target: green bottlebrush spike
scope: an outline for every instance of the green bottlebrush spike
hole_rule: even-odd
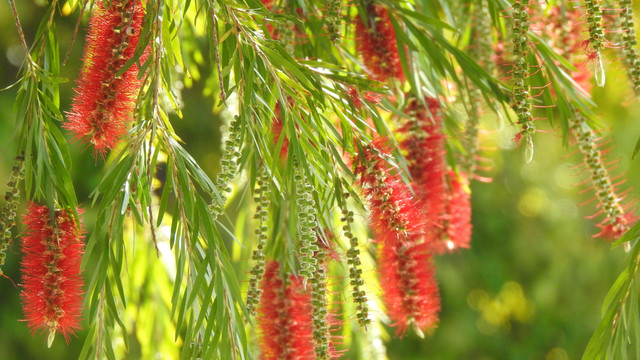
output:
[[[225,143],[225,149],[222,156],[221,163],[221,172],[217,175],[215,185],[219,192],[219,197],[214,195],[212,202],[210,205],[210,209],[217,218],[224,210],[224,207],[227,201],[227,197],[231,190],[230,184],[236,174],[237,168],[237,161],[241,155],[240,150],[240,128],[239,119],[236,117],[230,122],[228,138]]]
[[[516,1],[513,5],[513,13],[512,17],[513,21],[513,46],[514,62],[512,67],[513,87],[512,91],[513,95],[514,103],[513,107],[518,117],[518,123],[522,128],[515,138],[517,142],[525,141],[525,161],[530,162],[533,157],[533,143],[532,136],[535,131],[535,127],[533,123],[532,107],[529,86],[526,82],[529,70],[529,66],[527,58],[529,54],[528,41],[527,33],[529,29],[529,15],[527,11],[528,5]]]
[[[248,312],[253,316],[255,316],[262,292],[259,285],[264,275],[266,258],[264,253],[264,249],[266,245],[267,237],[267,231],[268,213],[270,202],[269,191],[270,193],[269,182],[269,176],[265,170],[261,169],[257,182],[257,187],[254,198],[257,205],[254,218],[257,222],[257,226],[255,232],[257,239],[257,245],[252,254],[252,259],[255,263],[251,270],[246,304]]]
[[[312,284],[312,304],[313,314],[312,331],[314,343],[314,347],[317,360],[329,360],[331,357],[331,352],[329,327],[327,323],[328,306],[327,302],[326,279],[326,269],[327,251],[319,242],[318,237],[317,245],[319,249],[315,254],[318,262],[317,268],[311,280]]]
[[[327,6],[327,11],[328,31],[331,41],[335,44],[339,42],[341,37],[342,13],[342,0],[327,0],[326,4]]]
[[[6,257],[6,252],[12,237],[11,229],[16,225],[16,220],[19,198],[19,185],[24,176],[23,172],[24,170],[23,164],[24,160],[24,156],[18,156],[15,160],[13,170],[8,183],[9,191],[7,191],[4,198],[6,202],[4,207],[0,213],[0,274],[3,274],[2,270]]]
[[[314,255],[319,249],[316,243],[316,233],[317,225],[315,213],[315,202],[313,198],[313,187],[300,168],[296,168],[296,173],[294,177],[297,197],[296,203],[298,208],[298,235],[300,244],[299,248],[300,274],[306,279],[302,282],[306,285],[306,280],[313,278],[314,274],[317,270],[318,262]]]
[[[492,30],[491,16],[485,0],[478,0],[473,10],[472,19],[472,25],[473,27],[471,55],[490,75],[496,71],[495,61],[493,59],[493,40],[494,38]]]
[[[288,54],[292,56],[294,55],[296,38],[295,29],[296,25],[292,22],[286,21],[279,25],[278,30],[278,39]]]
[[[599,203],[599,207],[606,217],[598,226],[603,230],[595,236],[600,236],[608,240],[614,240],[618,238],[628,230],[633,224],[636,218],[632,213],[626,213],[621,203],[622,198],[616,193],[615,187],[612,183],[611,178],[602,158],[602,154],[597,145],[595,135],[579,112],[574,110],[575,117],[570,120],[570,129],[573,136],[576,139],[578,147],[584,159],[585,164],[590,172],[591,180]]]
[[[470,56],[474,59],[488,72],[492,75],[495,67],[491,58],[492,50],[492,42],[491,19],[488,8],[485,4],[483,0],[480,0],[474,7],[472,15],[472,39],[470,45]],[[482,110],[483,97],[480,89],[474,87],[469,90],[469,118],[466,126],[463,144],[466,151],[466,157],[464,160],[464,166],[469,178],[473,178],[476,168],[476,159],[478,152],[478,125]]]
[[[587,22],[589,30],[589,37],[588,42],[591,46],[592,50],[587,53],[589,59],[593,61],[595,65],[594,74],[597,86],[603,87],[605,83],[605,75],[602,61],[601,52],[604,42],[604,31],[602,25],[602,11],[599,0],[584,0],[587,16]],[[585,51],[587,51],[586,46],[585,47]]]
[[[640,95],[640,56],[636,48],[637,44],[637,40],[634,27],[632,1],[630,0],[620,0],[619,3],[620,12],[619,17],[621,34],[620,39],[620,44],[625,57],[624,62],[627,69],[628,76],[632,84],[634,92],[638,95]]]
[[[346,207],[342,209],[342,217],[340,220],[345,224],[343,227],[343,234],[349,241],[350,247],[347,253],[347,263],[349,266],[349,272],[350,284],[352,287],[352,294],[353,300],[356,305],[356,314],[357,320],[360,326],[365,328],[370,322],[366,293],[362,288],[364,285],[364,280],[362,277],[362,273],[360,256],[360,251],[358,247],[358,239],[351,230],[351,225],[353,222],[353,212],[348,210]],[[345,197],[350,196],[346,192]]]

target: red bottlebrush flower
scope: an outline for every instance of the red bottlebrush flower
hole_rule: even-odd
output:
[[[424,215],[425,234],[432,238],[437,239],[443,236],[443,224],[445,213],[447,187],[445,175],[446,170],[445,153],[445,139],[442,130],[442,115],[438,101],[433,98],[425,98],[427,108],[413,100],[406,110],[409,120],[400,130],[404,137],[399,146],[406,152],[405,156],[408,162],[408,168],[413,181],[413,185],[418,205]]]
[[[77,82],[76,93],[71,110],[68,114],[68,122],[63,126],[72,131],[77,139],[94,144],[94,152],[103,155],[108,150],[114,147],[118,141],[126,132],[134,110],[136,97],[142,84],[138,77],[138,67],[135,63],[120,75],[118,73],[133,55],[139,39],[144,10],[140,0],[112,0],[108,6],[102,1],[95,2],[95,11],[91,19],[81,74]]]
[[[39,206],[32,203],[23,218],[26,233],[22,239],[22,250],[24,254],[21,265],[23,277],[22,292],[21,294],[26,321],[33,332],[41,328],[49,333],[48,341],[50,345],[56,332],[60,332],[68,342],[69,336],[79,329],[82,309],[83,283],[80,269],[84,248],[82,227],[66,210],[57,210],[52,221],[50,210],[45,206]]]
[[[277,40],[279,38],[279,34],[277,30],[275,28],[270,22],[265,20],[266,28],[270,35],[273,40]],[[274,1],[272,0],[261,0],[262,4],[266,7],[267,10],[272,11],[274,6]]]
[[[430,331],[437,326],[440,307],[439,291],[434,276],[434,272],[428,243],[417,244],[410,241],[392,243],[382,243],[379,247],[380,258],[379,263],[380,280],[383,291],[383,299],[386,306],[388,315],[397,327],[396,335],[403,335],[410,325],[421,337],[424,331]]]
[[[579,58],[583,58],[585,54],[591,54],[589,50],[584,48],[584,15],[582,10],[578,6],[572,9],[564,8],[556,5],[551,7],[545,15],[536,15],[532,21],[532,28],[537,33],[547,38],[550,46],[552,46],[557,54],[559,54],[574,63],[577,71],[572,71],[571,76],[584,92],[585,94],[589,94],[592,87],[591,80],[591,76],[585,62],[593,60],[588,55],[586,61],[578,61]],[[554,95],[554,90],[551,86],[550,90]],[[589,46],[589,41],[586,41],[586,45]]]
[[[361,156],[363,160],[355,169],[356,175],[360,177],[359,182],[369,202],[371,215],[370,224],[380,245],[379,268],[382,288],[389,315],[398,329],[398,334],[403,334],[411,324],[419,335],[435,326],[438,322],[439,294],[431,266],[431,244],[420,232],[422,215],[416,206],[408,187],[397,174],[391,173],[388,169],[388,163],[382,158],[389,155],[382,139],[376,139],[372,145],[365,148]]]
[[[638,218],[635,214],[631,213],[626,213],[619,216],[613,221],[609,218],[606,218],[596,225],[602,230],[592,237],[600,237],[607,241],[613,241],[618,239],[627,231],[634,225]]]
[[[400,176],[389,171],[389,163],[383,158],[389,156],[389,152],[382,138],[376,138],[372,145],[365,148],[361,157],[364,161],[355,167],[355,173],[359,178],[358,182],[370,205],[370,224],[376,236],[376,240],[383,243],[388,242],[393,243],[397,241],[399,236],[407,236],[419,233],[422,227],[422,215],[416,204],[408,186],[402,180]]]
[[[400,61],[395,34],[395,30],[386,9],[380,5],[369,4],[364,18],[368,21],[365,24],[362,20],[362,16],[358,15],[355,20],[356,26],[356,47],[362,58],[365,65],[375,78],[380,81],[385,81],[389,78],[395,77],[399,80],[404,80],[404,75]]]
[[[471,210],[469,181],[464,173],[457,174],[451,170],[447,175],[449,186],[449,193],[448,202],[446,208],[446,216],[444,225],[444,229],[447,238],[446,241],[434,244],[439,252],[450,251],[460,248],[469,248],[471,239]],[[444,248],[437,248],[441,244],[445,245]]]
[[[282,134],[283,127],[281,115],[281,109],[279,101],[275,107],[274,111],[275,113],[275,117],[272,124],[271,131],[274,136],[274,143],[277,144]],[[284,138],[280,150],[280,157],[285,158],[287,157],[289,145],[289,141],[285,133]]]
[[[351,100],[355,109],[359,110],[361,109],[363,104],[361,98],[360,100],[360,96],[359,92],[355,87],[349,86],[347,89],[347,93]]]
[[[351,100],[355,109],[359,110],[362,109],[363,104],[360,93],[355,87],[349,86],[347,89],[347,94]],[[380,102],[382,97],[378,94],[369,91],[364,94],[363,99],[370,103],[375,104]]]
[[[262,352],[261,359],[268,360],[274,359],[299,360],[314,358],[314,345],[312,333],[312,318],[311,295],[304,290],[301,280],[292,276],[285,282],[279,275],[279,264],[275,260],[266,264],[265,274],[261,283],[261,288],[263,292],[258,310],[258,321],[260,332],[260,347]]]

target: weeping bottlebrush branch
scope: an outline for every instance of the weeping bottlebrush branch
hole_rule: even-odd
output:
[[[635,32],[633,9],[631,0],[619,0],[619,5],[620,11],[619,16],[620,32],[620,45],[625,56],[624,63],[635,94],[640,96],[640,55],[636,48],[637,44],[637,40]]]
[[[128,333],[126,326],[129,321],[122,310],[128,295],[122,284],[123,257],[127,250],[123,235],[125,211],[131,213],[139,226],[152,221],[151,215],[141,209],[152,209],[151,186],[148,180],[150,173],[154,173],[160,153],[166,157],[166,178],[157,212],[157,225],[170,230],[169,248],[175,257],[176,271],[171,298],[171,319],[175,322],[176,338],[181,338],[181,358],[229,359],[246,356],[248,352],[241,315],[246,312],[236,278],[212,213],[208,206],[212,194],[220,192],[193,158],[179,144],[168,117],[161,106],[160,99],[165,96],[174,104],[170,70],[179,64],[178,57],[164,40],[169,39],[179,49],[179,41],[169,33],[176,23],[175,15],[184,13],[183,3],[158,1],[148,3],[141,40],[134,57],[141,57],[152,38],[149,60],[142,66],[149,69],[144,87],[139,97],[135,124],[93,195],[95,201],[99,203],[96,229],[89,240],[86,265],[94,274],[88,287],[91,327],[81,358],[92,358],[115,353],[114,344],[110,339],[115,337],[115,325],[123,335]],[[206,329],[220,335],[216,337],[205,336]],[[171,222],[166,222],[165,212],[171,212]],[[241,127],[245,126],[247,119],[240,115]],[[128,337],[124,335],[124,346],[128,348]],[[220,342],[231,345],[226,347],[217,346]]]
[[[56,124],[63,118],[60,112],[59,89],[59,80],[60,68],[57,44],[57,34],[54,30],[53,16],[57,7],[57,1],[53,1],[47,8],[39,26],[40,30],[34,40],[32,53],[27,53],[25,65],[22,70],[15,106],[17,123],[18,153],[24,154],[24,189],[26,199],[44,198],[50,204],[57,203],[63,208],[69,209],[77,216],[76,210],[78,206],[73,183],[69,172],[71,168],[70,157],[66,141]],[[28,50],[13,1],[10,1],[18,30],[24,49]]]
[[[57,332],[61,333],[68,343],[69,336],[79,329],[82,310],[83,282],[80,269],[84,247],[82,226],[67,210],[52,210],[45,206],[39,206],[32,203],[28,207],[23,218],[26,233],[22,239],[22,251],[24,255],[21,263],[22,277],[22,290],[21,294],[26,321],[33,332],[41,328],[48,333],[47,343],[50,348]]]
[[[140,0],[114,0],[105,5],[102,1],[98,1],[93,12],[84,58],[84,64],[79,79],[75,97],[65,127],[73,132],[77,139],[91,143],[94,147],[94,154],[104,155],[106,151],[114,147],[118,141],[126,132],[131,121],[136,99],[142,83],[138,78],[138,65],[125,67],[134,54],[140,35],[144,10]]]
[[[371,214],[370,225],[379,244],[379,273],[383,295],[388,314],[397,330],[397,334],[403,334],[410,326],[419,336],[424,336],[424,331],[430,331],[437,325],[440,308],[439,292],[434,276],[429,239],[425,240],[420,231],[421,214],[418,210],[407,185],[403,183],[399,175],[391,173],[385,157],[390,156],[383,139],[377,138],[372,144],[363,148],[354,171],[364,194],[368,200]]]
[[[23,48],[26,52],[15,105],[17,122],[16,126],[18,138],[17,152],[23,154],[25,199],[43,199],[51,207],[56,204],[65,209],[64,218],[53,219],[54,209],[45,210],[43,224],[39,224],[36,214],[28,214],[22,219],[32,231],[23,238],[23,249],[25,253],[22,264],[24,269],[22,298],[27,324],[34,330],[42,328],[49,332],[48,341],[50,346],[56,332],[61,332],[66,338],[77,329],[82,305],[82,284],[78,277],[82,251],[71,244],[80,238],[78,206],[74,188],[69,172],[71,165],[66,141],[58,129],[58,123],[61,119],[59,95],[60,71],[57,35],[53,18],[58,5],[56,0],[47,6],[30,52],[23,34],[14,1],[10,1],[12,10]],[[17,199],[20,174],[14,180],[8,216],[16,218],[14,209]],[[50,239],[56,227],[56,220],[60,226],[58,230],[69,230],[75,225],[76,233],[55,234],[55,239]],[[44,244],[59,247],[50,249],[49,253],[45,253]],[[1,236],[5,238],[5,231],[11,229],[5,228]],[[69,298],[63,298],[66,290]]]
[[[594,73],[597,86],[603,87],[606,81],[604,68],[602,60],[601,51],[605,42],[604,31],[602,24],[603,13],[600,4],[600,0],[584,0],[587,17],[587,22],[589,33],[589,38],[585,42],[585,52],[589,59],[593,61],[595,65]],[[591,46],[591,50],[587,50],[589,45]]]
[[[637,218],[633,213],[626,212],[625,206],[621,203],[624,197],[617,193],[616,185],[613,184],[609,173],[606,167],[594,133],[589,127],[582,115],[577,110],[574,119],[571,123],[571,132],[584,159],[584,162],[590,173],[591,181],[594,191],[599,203],[598,207],[599,209],[598,214],[603,213],[605,217],[597,226],[602,230],[593,237],[601,237],[608,241],[616,240],[629,230],[632,225],[636,222]]]
[[[270,197],[269,178],[264,168],[261,168],[257,183],[257,187],[254,198],[256,205],[254,217],[258,222],[255,232],[257,239],[256,249],[253,250],[252,259],[255,263],[251,270],[246,302],[248,312],[254,316],[261,297],[262,291],[258,286],[262,280],[265,270],[265,262],[266,258],[264,252],[268,236],[267,233],[268,228],[267,226],[270,202]]]
[[[5,205],[0,212],[0,275],[3,275],[2,266],[4,265],[6,257],[6,251],[12,238],[12,229],[16,224],[16,219],[20,195],[19,189],[19,185],[24,176],[24,169],[23,165],[24,161],[24,156],[21,155],[15,158],[13,169],[8,183],[9,191],[6,192],[4,197]]]
[[[529,6],[527,0],[523,4],[520,0],[516,0],[513,5],[512,14],[512,22],[513,30],[512,34],[513,50],[512,80],[513,84],[512,92],[514,101],[513,108],[517,115],[521,130],[515,137],[515,141],[519,143],[524,140],[525,144],[525,161],[530,162],[533,157],[533,141],[532,136],[535,131],[535,126],[533,120],[530,87],[527,83],[527,78],[529,75],[530,67],[528,62],[529,50],[529,40],[527,34],[530,26],[528,10]]]

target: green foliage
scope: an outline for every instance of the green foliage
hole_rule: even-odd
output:
[[[68,102],[71,72],[61,65],[60,42],[69,47],[69,20],[85,21],[96,1],[48,1],[38,13],[25,37],[15,1],[8,2],[25,58],[16,83],[8,89],[15,94],[15,134],[8,153],[24,156],[23,199],[70,210],[77,216],[79,207],[87,208],[91,221],[83,264],[86,281],[86,331],[79,358],[151,358],[157,355],[187,359],[250,359],[257,356],[254,324],[250,317],[257,308],[265,259],[279,260],[283,273],[304,277],[312,287],[318,358],[327,358],[327,308],[338,307],[344,324],[345,348],[350,358],[373,359],[384,351],[381,338],[388,341],[374,271],[376,254],[361,220],[366,216],[365,201],[359,196],[350,164],[378,133],[395,145],[394,131],[403,121],[408,98],[435,97],[445,106],[449,166],[469,171],[476,172],[477,127],[500,118],[516,124],[545,118],[541,127],[558,127],[566,141],[577,112],[594,119],[596,103],[577,88],[570,72],[576,69],[539,32],[517,23],[518,79],[499,79],[489,53],[495,41],[512,37],[512,4],[506,0],[472,1],[379,1],[389,12],[399,50],[399,59],[407,81],[378,82],[365,77],[351,22],[371,1],[277,1],[270,5],[257,0],[147,0],[139,45],[120,73],[137,63],[144,86],[137,96],[134,121],[125,137],[106,159],[88,160],[79,156],[61,127]],[[640,227],[636,225],[618,241],[632,244],[625,267],[605,299],[601,323],[584,353],[584,359],[619,359],[640,357],[639,302]],[[200,157],[190,139],[221,123],[228,123],[228,137],[221,155],[209,138]],[[495,208],[478,215],[480,239],[506,230],[507,210],[495,221]],[[466,256],[470,263],[488,258],[484,271],[493,279],[508,280],[511,269],[490,270],[501,266],[480,243],[477,258]],[[327,240],[348,265],[330,264],[324,269],[325,255],[318,242]],[[443,298],[461,307],[474,290],[458,280],[447,284],[463,299]],[[402,152],[396,148],[389,161],[410,182]],[[81,193],[91,180],[73,178],[78,171],[92,174],[96,186],[88,199]],[[207,106],[186,107],[193,93],[207,100]],[[506,182],[489,189],[493,197],[505,196]],[[394,342],[389,353],[409,359]],[[474,355],[462,347],[450,352],[467,358]],[[10,242],[2,235],[0,261]],[[463,268],[474,281],[486,281],[468,268]],[[437,260],[449,271],[457,260]],[[456,318],[445,311],[442,324],[448,335],[446,322]],[[76,44],[70,60],[78,62],[80,45]],[[281,121],[282,132],[274,134],[273,122]],[[492,201],[484,198],[475,202],[491,208]],[[442,283],[460,276],[444,273]],[[335,238],[320,234],[338,228]],[[509,110],[514,100],[528,103]],[[371,94],[386,96],[378,105]],[[183,131],[195,122],[193,134]],[[467,114],[472,117],[463,136]],[[249,272],[247,258],[256,262]],[[531,97],[532,88],[540,91],[539,96]],[[483,28],[474,29],[475,21],[482,22]],[[602,38],[593,48],[600,52]],[[251,226],[254,204],[256,224]],[[496,284],[482,284],[497,291]]]

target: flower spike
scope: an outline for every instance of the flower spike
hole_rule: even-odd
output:
[[[395,78],[399,80],[404,80],[404,75],[398,53],[395,31],[388,12],[385,8],[380,5],[371,4],[367,6],[365,15],[358,15],[355,20],[356,25],[357,49],[361,56],[365,65],[376,80],[385,81],[390,78]],[[363,22],[362,18],[367,21]]]
[[[26,320],[33,333],[40,328],[48,332],[48,344],[50,347],[56,332],[61,333],[68,342],[70,335],[79,329],[82,309],[83,282],[80,269],[84,248],[81,224],[66,210],[58,210],[51,212],[49,208],[31,203],[28,207],[23,219],[27,234],[22,239],[22,251],[24,255],[21,264],[23,279],[21,296]]]
[[[136,98],[143,82],[138,77],[138,67],[135,63],[125,70],[124,65],[133,57],[139,39],[144,12],[141,0],[113,0],[106,6],[103,1],[97,1],[95,5],[96,9],[91,20],[82,70],[75,89],[76,93],[71,110],[67,114],[68,122],[63,126],[75,134],[76,139],[91,143],[94,147],[94,154],[98,153],[103,156],[109,149],[113,148],[125,133],[132,119]],[[138,61],[143,62],[146,55]]]

